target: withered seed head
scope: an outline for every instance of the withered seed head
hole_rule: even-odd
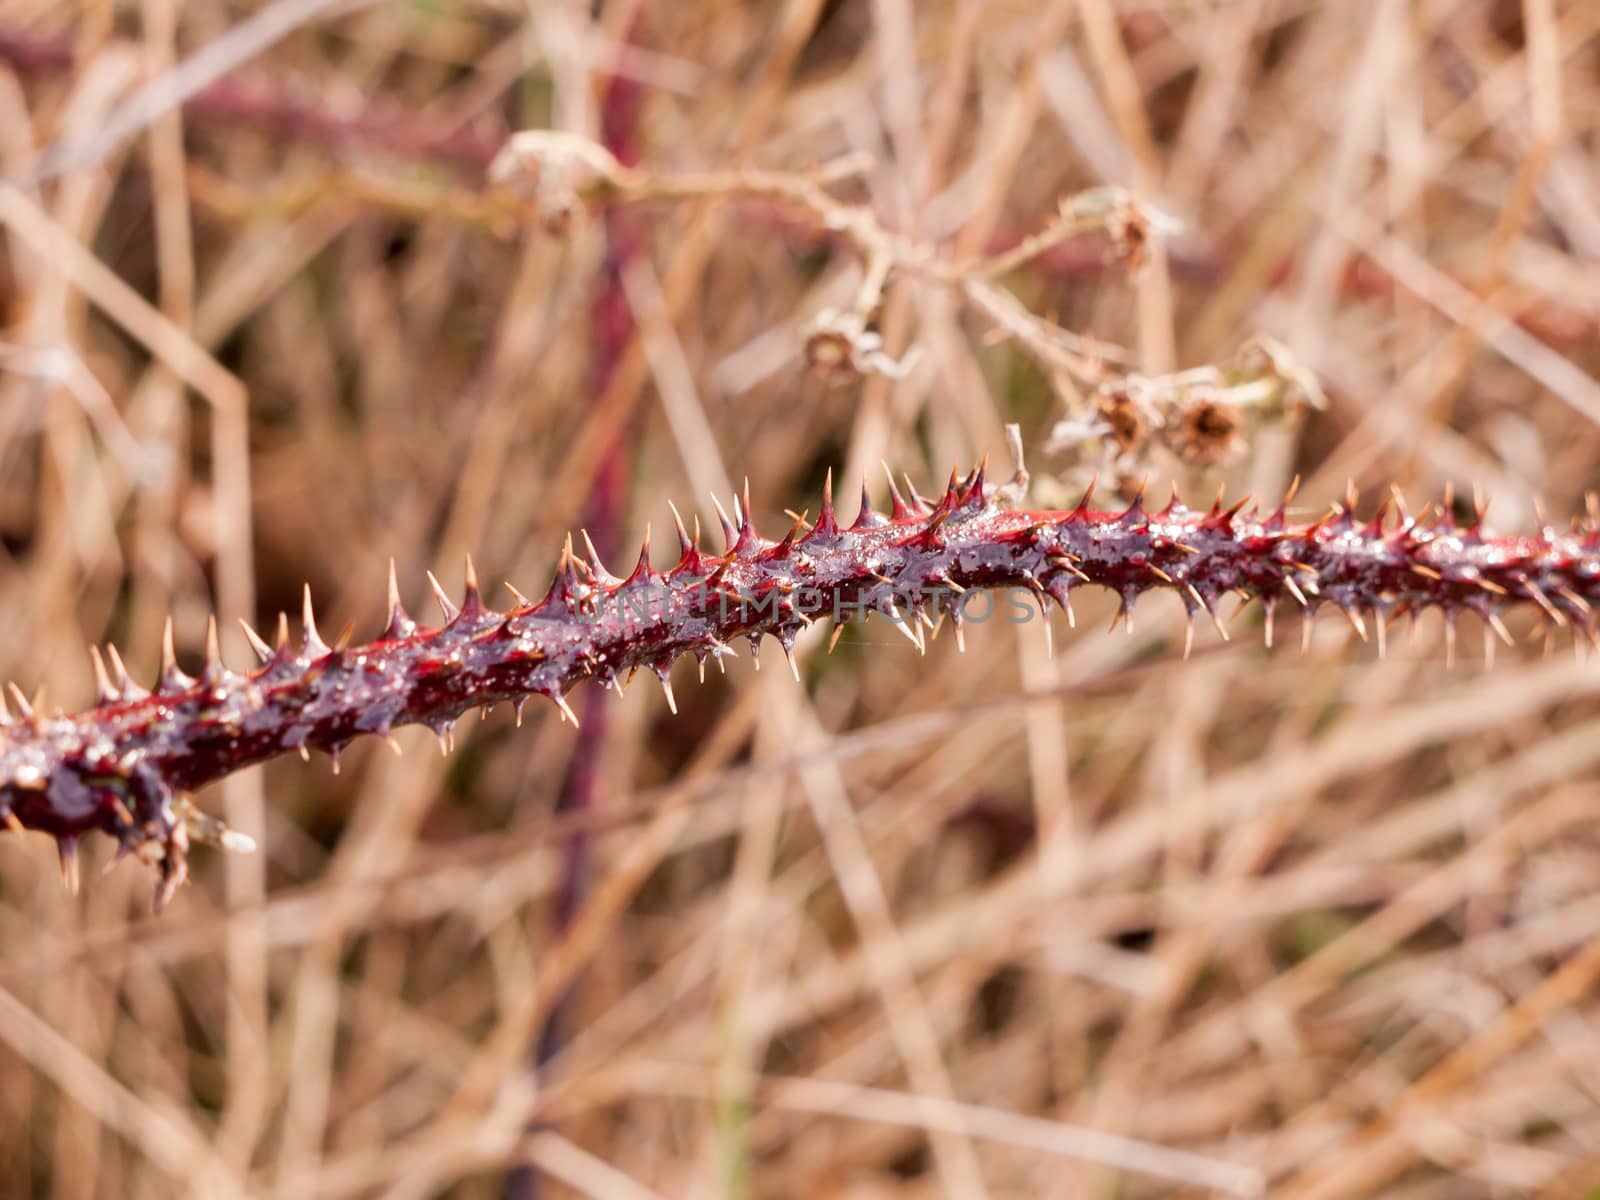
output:
[[[1184,410],[1172,435],[1172,443],[1184,460],[1196,466],[1220,465],[1235,461],[1244,445],[1237,413],[1227,405],[1211,400],[1199,400]]]
[[[1150,420],[1131,393],[1124,389],[1109,389],[1096,397],[1096,405],[1100,418],[1108,428],[1109,438],[1116,446],[1119,454],[1133,454],[1144,446],[1149,436]]]

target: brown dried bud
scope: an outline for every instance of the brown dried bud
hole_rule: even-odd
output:
[[[1099,417],[1107,428],[1109,440],[1115,443],[1119,456],[1134,453],[1143,447],[1149,435],[1151,422],[1143,407],[1125,387],[1115,387],[1101,392],[1095,397]]]
[[[587,139],[559,131],[529,130],[514,135],[489,166],[488,181],[526,202],[548,232],[558,236],[569,232],[576,218],[606,192],[627,185],[631,174],[607,149]]]
[[[821,373],[834,378],[851,378],[875,374],[898,380],[907,377],[919,354],[914,346],[905,356],[897,360],[884,351],[881,335],[866,327],[865,320],[858,311],[842,312],[826,308],[817,314],[806,337],[804,352],[809,365]]]
[[[1173,447],[1186,462],[1200,466],[1222,464],[1234,461],[1242,451],[1244,446],[1238,414],[1228,406],[1211,399],[1204,399],[1192,404],[1183,411],[1170,439]]]

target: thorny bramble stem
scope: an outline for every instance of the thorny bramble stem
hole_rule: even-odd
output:
[[[227,841],[232,835],[191,807],[187,793],[250,764],[313,747],[334,754],[355,737],[420,722],[447,740],[455,720],[470,708],[544,695],[572,719],[564,694],[585,678],[618,688],[639,667],[654,671],[666,685],[672,662],[687,652],[702,664],[728,654],[733,639],[774,636],[788,653],[802,627],[824,616],[842,623],[877,611],[919,645],[936,615],[960,623],[979,591],[1018,588],[1068,609],[1073,588],[1091,582],[1119,593],[1124,614],[1151,587],[1175,589],[1193,617],[1231,592],[1265,605],[1268,622],[1279,604],[1337,607],[1363,635],[1398,615],[1439,607],[1449,622],[1469,609],[1509,641],[1499,614],[1511,604],[1532,605],[1547,622],[1592,634],[1600,592],[1600,532],[1542,530],[1533,537],[1493,537],[1442,512],[1427,523],[1383,511],[1363,525],[1344,504],[1309,525],[1290,524],[1282,507],[1264,516],[1242,506],[1196,513],[1175,502],[1152,514],[1137,500],[1121,513],[1092,510],[1089,495],[1072,511],[1022,511],[987,492],[981,467],[949,487],[937,505],[892,489],[892,512],[875,513],[864,491],[861,513],[848,529],[839,527],[827,492],[815,525],[798,520],[781,542],[761,537],[751,523],[748,498],[724,524],[726,550],[710,555],[678,523],[681,557],[665,574],[651,566],[647,545],[626,580],[566,549],[548,595],[503,613],[486,608],[471,572],[459,610],[439,591],[445,624],[420,628],[402,609],[391,575],[389,624],[375,642],[333,650],[318,636],[307,592],[302,641],[293,647],[282,619],[275,649],[251,634],[262,664],[248,675],[224,667],[212,635],[204,673],[195,680],[176,667],[169,635],[161,677],[153,694],[129,681],[115,652],[96,707],[76,715],[47,717],[15,695],[22,711],[0,722],[0,815],[10,826],[52,834],[73,879],[77,838],[98,829],[159,869],[158,907],[184,879],[189,840]]]

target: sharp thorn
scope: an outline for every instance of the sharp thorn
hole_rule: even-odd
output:
[[[444,589],[433,572],[427,571],[427,577],[436,600],[447,624],[455,619],[459,614],[459,610],[450,600]]]
[[[89,649],[96,680],[97,702],[102,705],[114,701],[118,696],[117,690],[112,684],[106,668],[105,663],[98,646],[91,644]]]
[[[637,580],[649,578],[652,574],[651,555],[651,526],[647,522],[643,535],[641,546],[634,569],[629,576],[629,580]]]
[[[1345,616],[1354,630],[1363,642],[1369,641],[1369,637],[1365,622],[1357,610],[1339,605],[1339,609]]]
[[[303,631],[305,651],[309,658],[319,658],[329,653],[329,648],[323,641],[317,629],[313,609],[311,589],[308,582],[303,589]]]
[[[889,616],[891,626],[899,632],[921,652],[925,653],[925,646],[917,634],[912,629],[897,606],[891,602]]]
[[[882,464],[888,483],[891,501],[891,518],[897,521],[902,520],[909,515],[909,510],[902,494],[897,486],[891,470],[885,460]]]
[[[730,553],[734,550],[737,543],[737,534],[735,524],[729,517],[717,496],[713,493],[710,498],[715,509],[723,532],[725,544],[724,553]]]
[[[1566,617],[1552,603],[1539,586],[1530,579],[1524,578],[1522,584],[1529,597],[1544,613],[1549,620],[1558,627],[1566,625]]]
[[[579,726],[579,719],[564,696],[557,695],[551,698],[561,712],[563,719],[570,721],[576,730]]]
[[[117,686],[119,698],[126,699],[143,691],[133,683],[120,653],[114,644],[108,644],[107,653],[113,674],[113,679]]]
[[[239,623],[247,640],[253,652],[263,665],[272,659],[272,649],[256,630],[247,622],[241,618]]]
[[[931,505],[919,492],[909,474],[903,474],[902,478],[906,485],[908,495],[914,510],[921,514],[931,510]]]
[[[870,494],[865,476],[863,476],[861,482],[858,515],[852,528],[870,528],[879,523],[879,517],[872,505]]]
[[[1489,612],[1484,618],[1487,625],[1509,648],[1515,646],[1515,640],[1497,612]]]
[[[832,468],[826,474],[819,516],[813,532],[826,537],[838,533],[833,502]]]
[[[204,677],[212,681],[221,676],[225,669],[221,657],[220,638],[215,614],[208,617],[205,651],[206,664]]]
[[[386,635],[392,637],[406,636],[414,627],[404,610],[398,584],[395,559],[391,556],[388,561],[387,590],[388,625]]]
[[[675,529],[680,545],[681,554],[687,556],[693,551],[694,544],[691,540],[679,511],[672,502],[668,500],[668,505],[673,515]]]
[[[81,885],[81,864],[78,852],[76,836],[63,836],[58,839],[57,843],[60,871],[63,884],[68,893],[73,896],[78,896]]]
[[[161,644],[160,673],[164,681],[178,670],[177,666],[174,642],[174,629],[173,620],[170,614],[166,617],[163,629]]]

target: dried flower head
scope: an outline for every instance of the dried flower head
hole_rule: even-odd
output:
[[[1237,410],[1210,397],[1199,397],[1182,409],[1170,439],[1172,446],[1184,461],[1194,466],[1226,465],[1237,460],[1243,452],[1245,442],[1241,434],[1241,423]]]
[[[1152,424],[1159,424],[1160,419],[1124,380],[1102,387],[1094,397],[1097,414],[1107,436],[1118,456],[1132,456],[1142,451],[1150,435]]]
[[[823,375],[835,379],[851,379],[876,374],[897,380],[906,378],[914,367],[920,351],[915,345],[899,360],[884,351],[881,335],[867,327],[865,317],[858,311],[823,309],[815,315],[805,339],[804,354],[809,366]]]

